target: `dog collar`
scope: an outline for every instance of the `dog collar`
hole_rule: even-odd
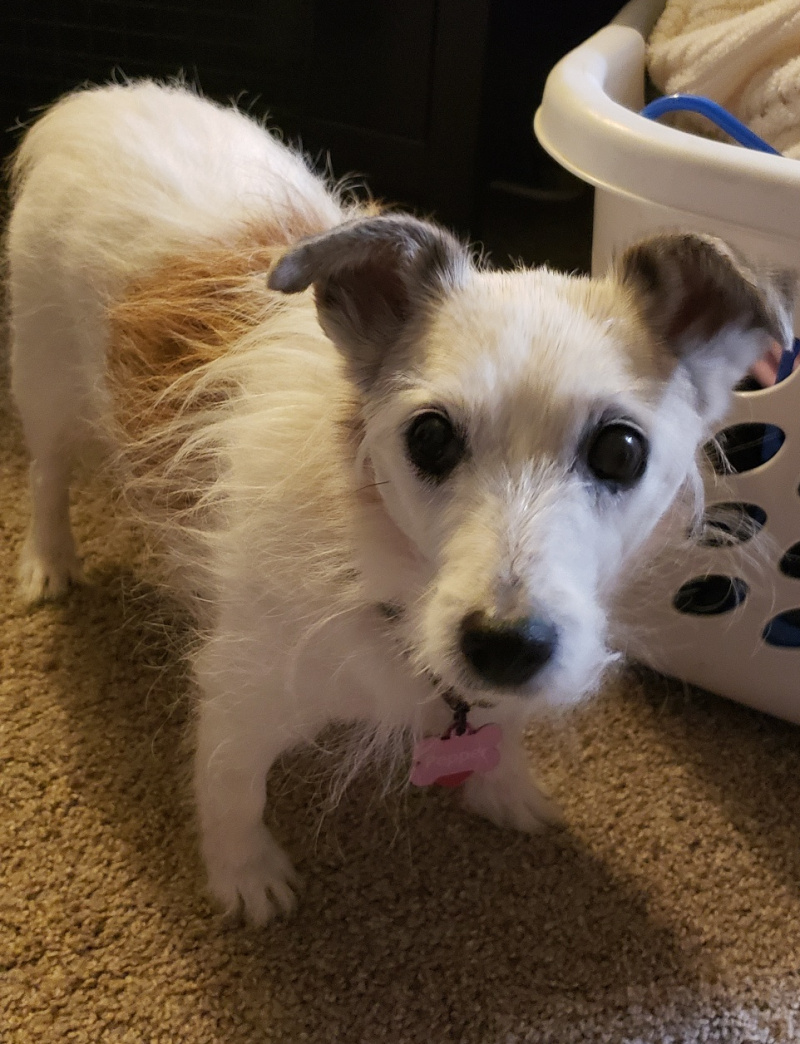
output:
[[[500,760],[499,747],[503,731],[498,723],[490,723],[475,729],[469,724],[468,717],[471,705],[452,690],[443,690],[439,695],[453,712],[453,719],[443,735],[425,738],[414,745],[410,782],[417,786],[438,785],[448,787],[458,787],[475,773],[485,773],[496,767]]]
[[[441,680],[429,673],[429,682],[452,712],[452,720],[443,735],[424,738],[414,743],[410,783],[422,787],[433,785],[457,787],[475,773],[485,773],[496,767],[500,760],[501,725],[495,723],[486,724],[475,730],[467,720],[472,707],[491,707],[491,703],[481,700],[469,702],[452,689],[442,687]],[[383,618],[390,622],[396,621],[404,615],[404,605],[384,601],[375,606]]]

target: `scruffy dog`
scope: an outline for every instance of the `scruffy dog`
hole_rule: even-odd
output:
[[[293,904],[292,867],[265,824],[265,776],[280,752],[313,738],[329,722],[361,722],[370,749],[398,737],[494,736],[497,744],[459,790],[465,806],[499,823],[530,831],[553,812],[531,777],[521,741],[525,722],[538,707],[570,705],[595,689],[609,658],[609,604],[615,588],[680,490],[697,484],[696,450],[728,405],[730,388],[773,343],[790,341],[790,279],[754,271],[717,240],[693,235],[663,235],[630,248],[606,280],[569,277],[546,270],[490,271],[450,234],[431,223],[346,201],[257,123],[179,87],[144,82],[82,91],[63,99],[28,130],[12,164],[13,209],[7,239],[14,391],[31,456],[32,521],[20,564],[21,589],[29,601],[60,595],[81,574],[67,516],[71,464],[90,442],[109,449],[121,488],[149,525],[170,585],[191,607],[198,631],[195,795],[210,888],[219,903],[259,924]]]

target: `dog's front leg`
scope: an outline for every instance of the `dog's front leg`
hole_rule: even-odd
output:
[[[517,719],[503,722],[503,737],[500,747],[500,760],[496,768],[486,773],[473,775],[463,784],[462,801],[464,808],[488,819],[499,826],[508,827],[530,833],[540,831],[545,825],[561,823],[561,814],[556,804],[544,794],[534,779],[524,744],[524,723]]]
[[[269,701],[269,692],[243,693],[239,687],[220,692],[224,677],[215,672],[212,691],[205,691],[198,714],[194,785],[201,835],[201,844],[211,893],[229,916],[242,913],[249,922],[261,926],[279,912],[287,913],[293,908],[295,899],[292,885],[296,877],[290,860],[264,823],[267,772],[281,752],[292,745],[281,728],[282,720]]]

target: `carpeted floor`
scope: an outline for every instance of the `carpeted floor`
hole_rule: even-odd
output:
[[[25,469],[17,426],[5,407],[0,419],[2,558],[0,720],[0,1039],[4,1044],[342,1042],[349,1044],[520,1044],[524,1042],[746,1042],[800,1041],[800,731],[713,697],[683,692],[651,677],[624,676],[581,715],[531,738],[531,751],[566,812],[567,828],[534,839],[508,834],[457,812],[441,791],[372,800],[373,784],[363,779],[325,819],[312,809],[320,785],[307,759],[299,758],[276,774],[277,821],[306,881],[298,914],[263,931],[223,928],[204,899],[185,788],[185,679],[173,653],[156,596],[135,584],[129,540],[115,535],[101,491],[77,498],[76,519],[91,584],[62,604],[28,612],[16,602],[12,577],[26,512]]]

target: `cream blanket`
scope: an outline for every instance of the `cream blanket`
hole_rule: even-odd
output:
[[[700,94],[717,101],[784,155],[800,159],[800,0],[667,0],[666,7],[650,38],[648,49],[649,72],[654,83],[664,94],[681,93]],[[691,120],[691,128],[708,134],[708,123]]]

